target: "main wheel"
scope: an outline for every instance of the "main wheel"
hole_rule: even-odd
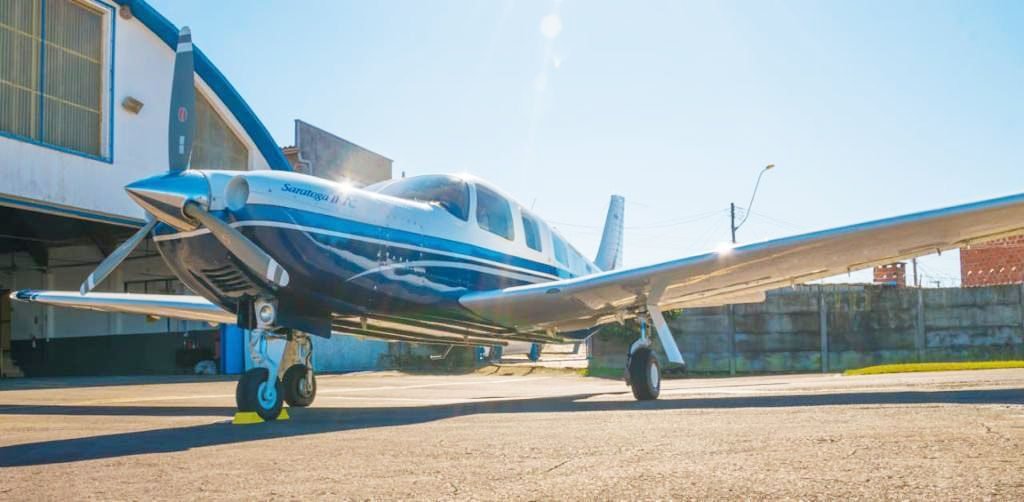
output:
[[[661,372],[657,357],[650,348],[645,347],[639,349],[630,356],[629,367],[629,382],[635,398],[640,401],[656,400],[660,395]]]
[[[316,381],[315,374],[312,374],[304,364],[297,364],[290,367],[284,374],[282,383],[284,391],[284,399],[291,407],[306,407],[312,404],[315,398],[316,392]],[[313,376],[307,382],[307,375]]]
[[[253,368],[246,372],[240,379],[236,388],[236,401],[239,411],[248,412],[256,412],[262,419],[267,421],[276,420],[280,414],[283,404],[283,390],[280,380],[274,379],[274,389],[267,389],[267,382],[268,370],[264,368]]]

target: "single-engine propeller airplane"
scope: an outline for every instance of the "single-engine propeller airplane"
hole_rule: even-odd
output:
[[[284,401],[295,407],[311,405],[316,393],[311,337],[341,333],[386,340],[461,346],[503,346],[512,341],[543,343],[579,342],[609,324],[636,318],[642,334],[628,349],[626,379],[637,400],[657,399],[660,392],[661,371],[647,326],[651,325],[670,363],[686,364],[663,317],[664,310],[764,301],[765,291],[1024,232],[1024,194],[801,235],[635,268],[621,269],[624,199],[613,195],[596,260],[588,261],[540,218],[486,182],[467,176],[429,175],[384,182],[361,189],[295,172],[189,170],[194,124],[194,80],[191,34],[183,27],[177,45],[169,123],[169,172],[129,184],[125,190],[148,213],[147,223],[100,264],[77,292],[20,291],[11,295],[18,300],[51,305],[232,324],[250,330],[249,354],[255,366],[240,378],[236,394],[238,408],[271,420],[278,416]],[[198,296],[91,293],[143,240],[151,236],[171,271]]]

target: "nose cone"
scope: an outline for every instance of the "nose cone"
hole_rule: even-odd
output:
[[[193,171],[186,171],[181,173],[155,176],[134,182],[125,187],[126,192],[139,205],[159,220],[181,230],[192,230],[198,226],[183,214],[184,204],[189,201],[197,202],[205,207],[210,199],[210,187],[206,178],[200,173]]]

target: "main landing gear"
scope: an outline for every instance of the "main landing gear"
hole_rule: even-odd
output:
[[[284,402],[293,407],[305,407],[311,405],[316,396],[316,383],[312,362],[312,343],[307,334],[295,331],[285,334],[278,334],[262,328],[250,331],[250,356],[255,367],[247,371],[238,382],[236,389],[236,403],[240,412],[256,412],[264,421],[275,420],[280,416]]]
[[[658,359],[651,347],[652,340],[648,333],[648,320],[653,324],[668,358],[671,363],[685,366],[685,362],[660,311],[655,306],[648,306],[646,311],[640,313],[638,317],[641,327],[641,336],[630,347],[627,357],[625,376],[626,382],[630,387],[635,398],[639,401],[657,400],[660,394],[662,375]]]

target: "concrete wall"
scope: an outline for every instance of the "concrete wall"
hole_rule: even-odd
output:
[[[877,364],[916,361],[942,361],[1021,358],[1024,354],[1024,298],[1020,285],[962,289],[907,289],[860,285],[824,285],[789,288],[770,292],[765,303],[684,310],[668,321],[691,371],[703,373],[746,373],[812,371],[838,371]],[[627,345],[637,336],[628,324],[626,329],[612,329],[595,337],[591,366],[595,368],[622,368]]]
[[[328,339],[313,337],[314,353],[314,366],[318,371],[327,372],[361,371],[383,369],[388,366],[385,356],[389,355],[390,343],[382,341],[364,339],[352,336],[335,335]]]

